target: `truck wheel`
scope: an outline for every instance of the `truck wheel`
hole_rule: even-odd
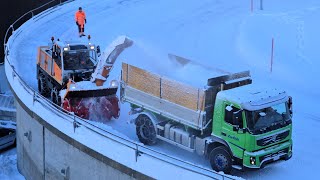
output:
[[[39,73],[38,84],[38,90],[41,95],[45,97],[49,97],[50,93],[50,91],[47,85],[45,75],[44,75],[41,73]]]
[[[156,143],[156,136],[155,127],[153,123],[149,117],[145,115],[141,114],[143,115],[139,115],[136,120],[136,133],[140,141],[141,142],[147,145],[151,145]]]
[[[232,161],[231,156],[226,147],[222,146],[221,146],[214,148],[210,153],[209,159],[210,157],[210,163],[213,170],[218,171],[216,172],[222,171],[227,174],[228,174],[231,172],[232,166]]]
[[[54,87],[51,91],[51,101],[56,104],[60,106],[61,104],[61,98],[57,89],[55,88]]]

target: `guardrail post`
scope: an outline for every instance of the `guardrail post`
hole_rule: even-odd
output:
[[[34,90],[33,99],[33,106],[36,98],[36,92]]]
[[[75,116],[73,115],[74,120],[73,122],[74,134],[75,132],[76,127],[77,129],[76,119],[75,121]]]
[[[74,119],[73,123],[74,133],[75,133],[76,128],[80,127],[80,126],[76,120],[76,118],[74,114],[73,115]]]
[[[13,79],[14,79],[16,75],[15,75],[14,71],[12,71],[12,75]]]
[[[138,145],[136,144],[135,158],[135,159],[137,163],[138,157],[139,156],[141,156],[141,154],[139,150],[138,149]]]

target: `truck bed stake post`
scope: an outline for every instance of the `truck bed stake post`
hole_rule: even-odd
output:
[[[128,80],[129,76],[129,66],[130,65],[126,64],[127,71],[126,76],[126,83],[129,84],[129,78]]]
[[[199,110],[200,96],[200,89],[198,87],[198,93],[197,106],[197,110]]]

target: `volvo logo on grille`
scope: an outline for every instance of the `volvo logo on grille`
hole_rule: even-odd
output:
[[[273,143],[277,142],[277,135],[272,135],[274,136],[271,136],[265,139],[265,141],[263,143],[264,145]]]
[[[289,130],[275,134],[267,136],[261,137],[257,139],[257,145],[262,146],[264,146],[279,142],[283,140],[289,136],[290,131]]]

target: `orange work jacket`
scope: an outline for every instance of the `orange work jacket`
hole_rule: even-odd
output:
[[[82,28],[85,23],[86,16],[84,11],[80,12],[81,11],[77,11],[75,15],[75,21],[79,23],[78,24],[82,26]]]

